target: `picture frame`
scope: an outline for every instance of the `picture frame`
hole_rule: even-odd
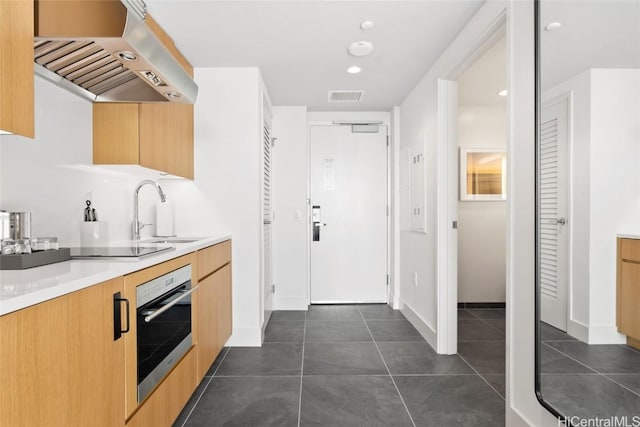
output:
[[[505,201],[507,196],[506,179],[507,164],[506,161],[506,150],[494,147],[460,147],[460,164],[459,173],[460,201]]]

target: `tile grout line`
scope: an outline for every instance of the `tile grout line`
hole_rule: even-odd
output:
[[[463,356],[458,353],[457,355],[480,377],[490,388],[494,390],[499,397],[504,401],[506,402],[506,400],[491,383],[470,364]],[[505,375],[505,379],[506,381],[506,373],[502,375],[504,375]],[[494,374],[496,375],[500,375],[502,374]]]
[[[549,345],[544,342],[541,344],[545,345],[551,349],[562,355],[583,366],[589,369],[595,373],[599,373],[598,371],[594,369],[590,366],[585,363],[584,363],[568,354],[562,351],[561,350]]]
[[[378,353],[383,363],[396,390],[413,426],[416,427],[416,424],[401,393],[389,368],[382,354],[374,337],[364,316],[360,310],[358,310],[364,321],[366,327],[370,335]]]
[[[305,313],[304,325],[303,329],[302,350],[302,355],[300,375],[299,401],[298,415],[297,426],[300,427],[301,421],[301,417],[302,395],[303,380],[304,372],[304,366],[305,348],[306,334],[307,318],[308,310]]]
[[[640,397],[640,394],[619,383],[613,379],[606,376],[606,373],[603,373],[586,364],[556,348],[547,344],[543,343],[552,349],[572,360],[594,371],[594,373],[603,377],[609,381],[630,392]],[[582,374],[580,373],[576,373],[577,375]],[[542,375],[542,372],[539,373]]]
[[[208,388],[215,375],[226,358],[228,354],[230,349],[228,347],[219,364],[216,368],[204,387],[202,391],[196,400],[193,406],[185,418],[184,422],[182,423],[181,427],[185,427],[190,417],[194,411],[201,399],[204,394]]]

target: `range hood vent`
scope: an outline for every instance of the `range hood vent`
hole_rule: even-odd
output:
[[[111,0],[102,0],[86,2],[60,0],[52,1],[36,1],[36,31],[34,47],[34,57],[36,73],[71,91],[95,102],[159,102],[194,103],[197,95],[197,86],[191,77],[140,17],[146,17],[145,5],[139,0],[124,0],[126,4]]]

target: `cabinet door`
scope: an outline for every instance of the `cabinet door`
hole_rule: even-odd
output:
[[[221,347],[218,342],[218,310],[216,298],[217,294],[217,289],[220,285],[223,276],[217,272],[200,281],[198,292],[198,364],[198,379],[201,380],[215,360],[221,349]]]
[[[636,340],[640,340],[640,311],[638,307],[640,307],[640,262],[622,260],[620,267],[620,286],[619,290],[621,293],[619,301],[619,331]]]
[[[140,165],[186,178],[193,179],[193,105],[183,104],[140,104]]]
[[[139,164],[139,106],[135,103],[93,103],[93,164]]]
[[[7,426],[123,426],[125,421],[124,402],[124,339],[114,340],[114,294],[123,290],[123,278],[118,278],[0,317],[0,425]]]
[[[227,264],[215,274],[219,276],[219,278],[216,283],[218,285],[216,289],[217,315],[217,338],[219,348],[222,348],[226,343],[232,332],[232,289],[231,268],[231,264]]]
[[[0,130],[32,138],[34,137],[34,79],[33,66],[34,0],[22,0],[6,1],[2,0],[0,6]]]

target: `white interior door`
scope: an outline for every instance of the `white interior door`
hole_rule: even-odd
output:
[[[539,202],[540,218],[540,248],[541,320],[563,331],[567,331],[568,293],[568,237],[569,231],[568,222],[568,174],[569,106],[568,97],[562,97],[544,104],[542,109],[539,174],[540,198]]]
[[[272,230],[273,214],[272,203],[273,197],[272,178],[273,154],[272,150],[273,146],[273,141],[269,124],[265,122],[263,128],[263,199],[262,258],[263,264],[262,268],[263,304],[263,326],[269,320],[273,307],[272,252]]]
[[[312,237],[310,241],[310,294],[312,303],[379,302],[387,302],[387,126],[379,126],[378,133],[362,133],[352,132],[352,126],[310,126],[310,188],[312,211]]]

